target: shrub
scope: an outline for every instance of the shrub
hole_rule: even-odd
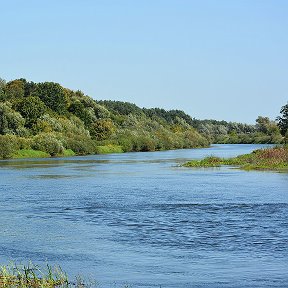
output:
[[[34,137],[31,145],[33,149],[38,150],[49,153],[52,156],[59,155],[57,154],[62,154],[64,150],[64,148],[60,140],[59,141],[53,133],[43,133]]]
[[[63,142],[66,149],[70,149],[74,151],[77,155],[81,155],[94,154],[96,153],[96,145],[92,139],[80,137],[74,136],[76,137],[69,137],[65,138]]]
[[[17,136],[11,135],[0,135],[0,158],[7,159],[7,158],[11,158],[13,153],[18,149],[19,149]]]
[[[4,102],[6,103],[0,103],[0,134],[16,134],[23,128],[25,121],[21,114],[17,112],[11,108],[11,104],[8,102]]]

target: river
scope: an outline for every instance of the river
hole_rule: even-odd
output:
[[[275,172],[245,171],[229,167],[198,169],[178,167],[189,159],[199,159],[210,155],[229,157],[250,152],[264,145],[214,145],[210,148],[177,150],[156,152],[98,155],[79,157],[24,160],[9,160],[0,162],[0,263],[7,264],[9,260],[26,263],[28,259],[38,264],[58,264],[73,277],[78,274],[98,280],[98,287],[123,287],[125,282],[134,287],[157,287],[168,288],[201,287],[205,288],[224,287],[288,287],[288,174]]]

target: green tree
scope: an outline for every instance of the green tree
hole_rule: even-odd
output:
[[[269,125],[270,123],[270,119],[267,117],[258,116],[258,118],[256,120],[256,127],[258,131],[263,133],[266,134],[267,134]]]
[[[40,134],[39,134],[34,137],[31,145],[33,149],[38,150],[49,153],[52,156],[59,155],[57,154],[62,154],[64,150],[63,146],[60,140],[59,141],[53,133],[42,133]]]
[[[11,102],[14,102],[23,98],[25,94],[25,89],[23,81],[19,80],[14,80],[9,82],[8,82],[5,87],[5,98]]]
[[[281,107],[280,113],[283,115],[278,117],[277,116],[278,126],[280,129],[282,135],[285,136],[288,130],[288,103],[285,105]]]
[[[41,101],[39,97],[35,96],[29,96],[20,101],[17,106],[17,109],[25,119],[25,122],[26,126],[30,128],[37,122],[38,118],[42,116],[45,112],[47,108],[46,108],[45,104]]]
[[[21,114],[15,111],[11,108],[11,104],[8,102],[3,102],[5,103],[0,103],[0,134],[16,134],[20,135],[22,134],[20,133],[24,131],[24,125],[25,121]]]
[[[77,100],[71,104],[68,111],[72,113],[79,118],[84,122],[86,126],[89,126],[96,118],[92,109],[91,108],[87,108],[78,100]]]
[[[93,138],[97,140],[104,140],[110,137],[115,131],[115,127],[113,123],[110,119],[101,119],[97,120],[93,123],[92,124],[89,130],[92,137]]]
[[[43,83],[38,83],[33,93],[33,96],[38,96],[45,104],[48,107],[58,114],[64,114],[67,110],[67,100],[66,95],[64,89],[60,84],[51,82],[45,82]]]
[[[6,81],[4,79],[0,78],[0,101],[4,101],[5,97],[5,91]]]
[[[17,138],[16,136],[12,135],[0,135],[0,158],[2,158],[4,159],[12,157],[12,154],[18,149]]]

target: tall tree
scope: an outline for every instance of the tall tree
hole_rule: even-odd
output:
[[[48,107],[58,114],[64,114],[67,110],[67,102],[66,95],[64,89],[60,84],[51,82],[45,82],[43,83],[39,83],[33,93],[33,96],[38,96],[45,104]]]
[[[40,97],[32,96],[28,96],[30,97],[26,97],[21,101],[19,102],[17,106],[18,110],[25,119],[25,123],[27,127],[31,128],[37,121],[39,117],[43,115],[47,108],[43,102],[38,98]]]
[[[285,136],[287,132],[288,128],[288,103],[282,107],[280,111],[280,114],[281,112],[282,116],[277,117],[277,119],[276,119],[282,135]]]
[[[23,81],[19,80],[15,80],[8,82],[5,87],[5,96],[8,101],[13,102],[17,101],[23,98],[25,93],[24,85]]]
[[[4,79],[0,78],[0,101],[3,101],[5,98],[5,91],[6,81]]]

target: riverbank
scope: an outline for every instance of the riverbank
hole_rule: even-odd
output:
[[[77,154],[71,149],[64,149],[60,154],[52,155],[46,152],[40,151],[41,150],[27,149],[19,149],[12,153],[6,157],[0,157],[0,160],[7,159],[15,159],[36,158],[40,158],[61,157],[71,157],[79,155]],[[118,153],[122,153],[124,152],[121,146],[115,145],[108,145],[104,146],[96,146],[95,149],[95,154],[107,154]]]
[[[280,146],[276,147],[256,150],[249,154],[246,154],[231,158],[223,158],[212,156],[207,157],[201,160],[192,160],[182,165],[185,167],[219,167],[223,165],[237,166],[241,169],[248,170],[271,170],[284,172],[288,172],[288,146]]]

